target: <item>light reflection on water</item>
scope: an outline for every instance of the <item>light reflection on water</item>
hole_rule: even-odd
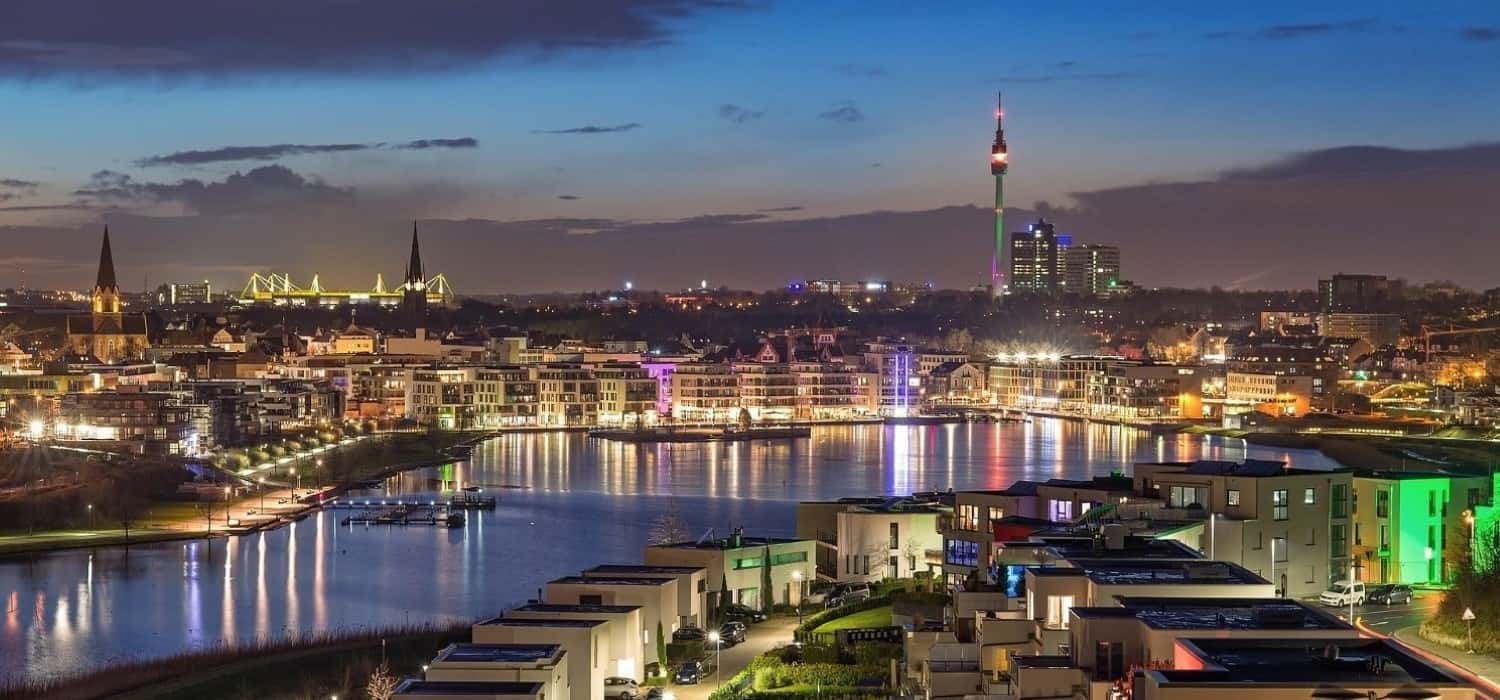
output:
[[[62,553],[25,560],[0,561],[0,676],[46,677],[128,660],[221,644],[343,629],[423,622],[472,620],[533,596],[544,581],[600,563],[637,561],[654,516],[675,505],[695,533],[739,525],[770,534],[792,534],[796,501],[933,489],[1002,488],[1019,479],[1080,478],[1128,468],[1131,461],[1208,458],[1243,459],[1247,452],[1241,441],[1186,435],[1155,436],[1130,430],[1041,419],[1031,423],[943,425],[899,427],[859,426],[818,428],[809,440],[643,446],[595,441],[578,434],[509,435],[476,447],[471,461],[397,476],[376,496],[431,495],[440,490],[479,485],[501,499],[494,512],[471,513],[467,528],[456,530],[427,527],[340,527],[338,511],[318,513],[292,526],[244,538]],[[1307,468],[1335,466],[1316,452],[1251,447],[1249,457],[1288,460]]]

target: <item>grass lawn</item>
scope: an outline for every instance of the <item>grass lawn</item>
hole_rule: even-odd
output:
[[[832,633],[839,630],[864,628],[885,627],[892,625],[892,606],[884,606],[854,613],[850,615],[831,620],[814,629],[814,633]]]

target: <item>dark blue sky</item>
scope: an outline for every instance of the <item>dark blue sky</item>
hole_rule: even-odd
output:
[[[608,286],[632,275],[653,286],[676,287],[704,276],[763,287],[798,276],[877,276],[963,286],[984,279],[967,257],[983,253],[983,220],[935,218],[884,231],[885,222],[855,219],[895,241],[942,220],[951,262],[902,270],[902,251],[872,239],[866,251],[846,216],[882,211],[922,212],[986,203],[992,94],[1005,90],[1012,159],[1010,201],[1030,215],[1040,201],[1081,239],[1136,249],[1139,283],[1309,286],[1312,270],[1354,264],[1422,279],[1450,276],[1483,287],[1487,272],[1393,256],[1285,264],[1273,248],[1210,271],[1151,266],[1153,241],[1169,236],[1237,238],[1248,193],[1190,219],[1118,202],[1120,188],[1163,183],[1220,183],[1224,174],[1331,148],[1361,145],[1413,150],[1420,166],[1451,174],[1490,169],[1484,155],[1424,151],[1500,141],[1500,6],[1495,3],[1200,3],[1043,3],[751,2],[676,0],[564,0],[538,3],[264,0],[228,11],[190,0],[135,4],[89,0],[25,1],[0,26],[0,103],[8,107],[0,139],[0,227],[35,284],[85,285],[88,271],[36,233],[62,230],[74,246],[107,218],[144,246],[120,264],[156,280],[204,277],[235,284],[251,269],[322,273],[351,285],[399,267],[401,222],[420,217],[436,236],[479,246],[445,261],[462,291]],[[761,270],[700,260],[664,264],[665,251],[639,250],[640,261],[568,265],[543,276],[487,275],[471,253],[502,254],[516,228],[537,231],[637,233],[673,229],[741,244],[759,231],[803,239],[827,232],[856,247],[781,263],[770,250]],[[1330,185],[1327,201],[1361,202],[1403,189],[1363,160]],[[1452,236],[1500,234],[1479,203]],[[1319,227],[1340,227],[1369,213],[1333,211]],[[252,234],[271,244],[245,250],[233,239]],[[19,265],[0,270],[0,284],[14,284]],[[1349,195],[1349,176],[1369,190]],[[568,240],[570,256],[590,249]]]

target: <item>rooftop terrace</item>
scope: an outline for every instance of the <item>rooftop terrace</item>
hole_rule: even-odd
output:
[[[1341,640],[1337,643],[1276,639],[1178,639],[1180,664],[1183,650],[1205,661],[1204,671],[1157,671],[1165,681],[1189,683],[1314,683],[1341,686],[1417,684],[1425,686],[1439,684],[1462,686],[1467,684],[1384,640],[1357,639]]]
[[[533,663],[554,658],[562,654],[561,646],[554,644],[486,644],[456,643],[441,649],[434,662],[495,663]]]
[[[1084,619],[1103,617],[1114,618],[1134,617],[1153,629],[1174,630],[1217,629],[1240,629],[1353,630],[1347,624],[1321,611],[1296,601],[1277,599],[1233,599],[1153,598],[1121,595],[1118,599],[1122,607],[1074,607],[1073,613]]]

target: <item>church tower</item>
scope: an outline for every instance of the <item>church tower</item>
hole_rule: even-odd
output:
[[[420,327],[425,319],[427,308],[427,300],[426,279],[421,261],[416,223],[414,221],[409,261],[402,287],[403,294],[402,303],[403,311]]]
[[[121,314],[120,293],[116,280],[108,228],[107,225],[104,230],[103,239],[95,285],[91,294],[93,314]]]

